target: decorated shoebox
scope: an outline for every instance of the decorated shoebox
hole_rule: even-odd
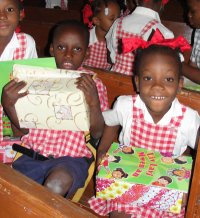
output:
[[[99,166],[99,171],[97,175],[96,196],[101,199],[114,200],[121,203],[125,203],[166,211],[178,214],[181,210],[183,194],[188,192],[189,182],[191,173],[192,161],[191,157],[182,156],[173,160],[169,154],[163,154],[159,152],[151,151],[145,149],[125,146],[113,143],[111,147]]]
[[[16,151],[12,150],[12,146],[14,143],[21,144],[21,142],[19,138],[11,137],[5,137],[4,136],[3,141],[0,142],[0,162],[5,163],[12,163],[14,158],[16,154]]]
[[[89,131],[89,109],[87,104],[85,100],[84,94],[81,90],[77,88],[75,83],[82,72],[78,71],[55,69],[43,67],[39,67],[20,65],[13,65],[13,78],[17,78],[19,81],[24,80],[27,84],[20,92],[28,91],[28,95],[19,99],[15,105],[16,111],[21,128],[48,129],[60,130],[83,131]]]
[[[0,98],[1,96],[3,87],[10,81],[13,67],[14,64],[19,64],[35,66],[47,67],[54,68],[55,70],[56,66],[55,59],[51,57],[52,58],[35,58],[23,60],[14,60],[4,61],[0,61]],[[12,129],[11,128],[11,124],[9,119],[3,111],[2,119],[3,123],[3,136],[8,136],[12,137],[13,135]]]

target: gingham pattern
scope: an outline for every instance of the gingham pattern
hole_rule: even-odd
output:
[[[20,47],[15,49],[13,56],[13,60],[24,59],[26,53],[27,43],[26,35],[23,33],[16,33],[16,35],[20,45]]]
[[[127,214],[131,214],[131,218],[173,218],[171,217],[178,218],[184,218],[185,210],[183,207],[180,214],[176,214],[168,212],[161,211],[153,209],[142,207],[136,207],[130,204],[118,204],[116,200],[103,200],[99,198],[92,197],[88,202],[90,204],[90,208],[96,212],[98,214],[102,216],[106,216],[107,215],[111,212],[113,211],[124,212]]]
[[[100,68],[103,69],[108,70],[112,67],[111,66],[107,61],[107,51],[106,42],[102,41],[101,42],[97,42],[89,46],[90,52],[90,54],[89,58],[84,61],[84,65],[92,67]]]
[[[130,143],[132,146],[144,148],[161,152],[166,153],[173,153],[175,142],[177,136],[178,128],[180,125],[187,107],[182,106],[182,115],[177,117],[173,117],[170,122],[169,125],[165,126],[156,125],[149,123],[144,120],[144,116],[141,109],[136,108],[134,105],[136,98],[137,97],[133,96],[133,119],[131,129]]]
[[[119,54],[118,50],[118,46],[117,46],[115,62],[111,70],[122,74],[131,75],[133,74],[133,69],[134,55],[132,52],[124,54],[123,53]],[[118,45],[119,40],[123,38],[140,37],[142,38],[145,33],[155,25],[159,22],[158,21],[154,19],[147,23],[144,27],[140,33],[141,34],[136,34],[124,31],[123,28],[122,24],[123,20],[123,17],[121,17],[118,24],[117,29],[117,35],[116,40],[117,40],[116,44]]]
[[[191,55],[190,60],[198,66],[199,69],[200,67],[200,29],[196,29],[195,32],[194,42]]]
[[[40,151],[40,153],[46,156],[52,155],[55,157],[67,156],[76,157],[91,157],[91,153],[89,149],[88,149],[86,145],[84,136],[84,132],[68,131],[47,130],[37,129],[30,129],[29,134],[25,135],[22,139],[26,147],[31,148],[36,151]],[[105,87],[99,78],[95,80],[96,83],[100,101],[102,111],[108,109],[108,105],[107,92]],[[91,73],[91,71],[85,70],[83,71],[90,73]],[[83,67],[78,70],[83,70]]]

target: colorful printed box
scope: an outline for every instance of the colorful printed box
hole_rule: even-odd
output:
[[[14,158],[16,154],[16,151],[12,150],[12,146],[14,143],[21,144],[21,142],[19,138],[9,137],[4,137],[3,141],[1,142],[0,143],[0,162],[5,163],[12,163]]]
[[[21,128],[48,129],[60,130],[83,131],[89,131],[89,109],[87,104],[85,100],[84,94],[81,90],[77,88],[75,83],[81,72],[79,71],[66,70],[46,68],[42,67],[35,67],[20,65],[13,65],[13,77],[26,82],[28,84],[19,92],[23,92],[28,90],[29,94],[26,96],[19,99],[15,105],[16,110],[20,125]]]
[[[150,151],[145,149],[125,146],[120,145],[116,143],[113,143],[106,156],[101,163],[97,177],[96,194],[98,198],[107,199],[114,199],[118,202],[132,204],[138,206],[145,206],[160,210],[169,211],[175,213],[180,213],[183,194],[188,192],[189,182],[191,173],[192,161],[191,157],[182,156],[173,160],[169,155],[158,152]]]

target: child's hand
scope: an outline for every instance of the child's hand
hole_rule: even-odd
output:
[[[91,107],[98,105],[99,105],[99,101],[98,92],[96,86],[96,84],[92,78],[92,75],[86,74],[81,74],[81,77],[77,78],[77,82],[76,83],[78,88],[83,91],[86,99],[87,104]]]
[[[4,87],[2,93],[2,104],[5,108],[14,106],[18,99],[22,97],[27,95],[28,93],[28,91],[23,93],[18,93],[24,86],[25,88],[26,83],[23,81],[18,82],[14,80],[12,80],[5,86]]]

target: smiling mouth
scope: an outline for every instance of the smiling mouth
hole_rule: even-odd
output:
[[[167,97],[161,96],[151,96],[151,99],[158,100],[163,100]]]
[[[70,62],[67,62],[63,63],[63,68],[66,69],[73,69],[73,64],[69,63]]]

